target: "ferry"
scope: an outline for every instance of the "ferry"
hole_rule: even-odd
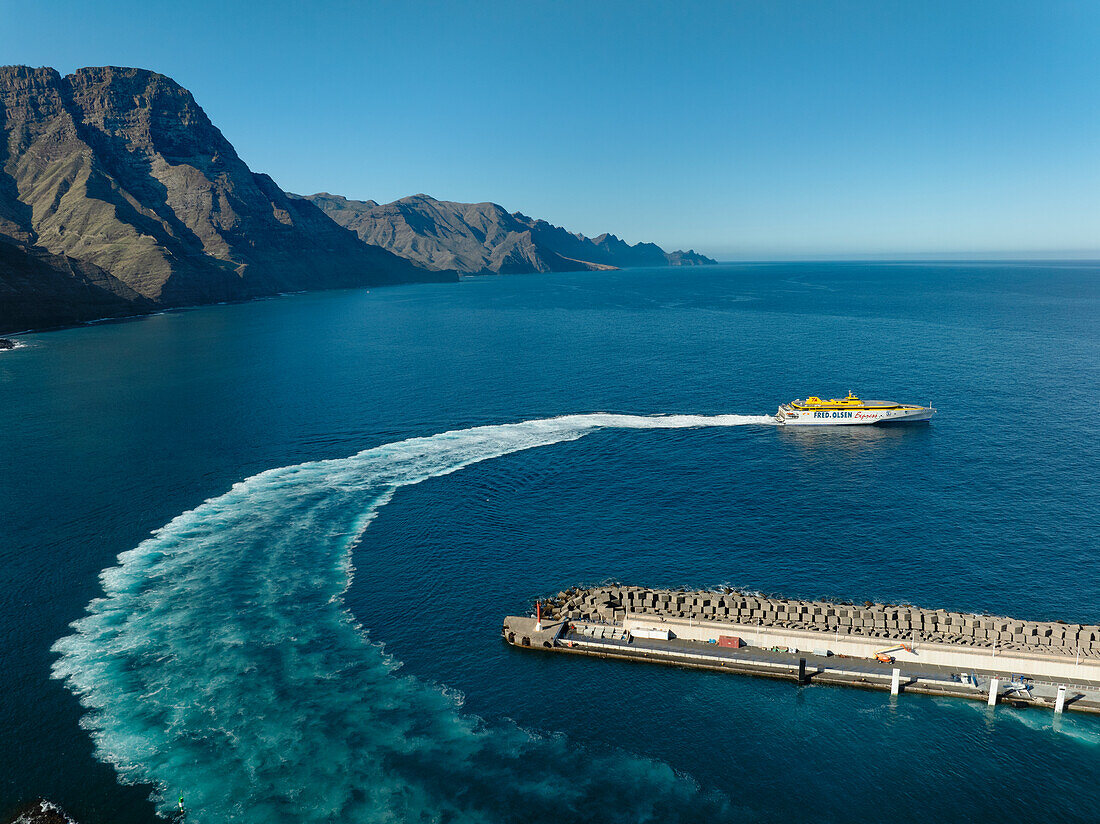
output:
[[[775,418],[778,423],[785,425],[866,425],[897,422],[928,422],[936,410],[930,406],[909,405],[886,401],[864,401],[850,391],[845,398],[824,400],[815,396],[780,405]]]

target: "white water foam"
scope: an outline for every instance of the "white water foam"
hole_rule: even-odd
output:
[[[65,822],[65,824],[77,824],[60,807],[45,799],[40,799],[24,812],[11,820],[10,824],[40,824],[44,822]]]
[[[396,672],[397,667],[345,610],[342,596],[351,580],[351,547],[376,513],[399,488],[513,452],[573,440],[602,428],[663,429],[775,423],[770,416],[644,416],[590,414],[460,430],[379,446],[345,459],[312,462],[263,472],[176,518],[101,574],[104,594],[53,648],[60,655],[52,671],[81,699],[99,757],[113,765],[124,782],[155,784],[158,812],[171,815],[175,794],[185,792],[190,822],[283,822],[500,821],[559,818],[579,821],[722,820],[732,815],[726,800],[700,792],[694,783],[660,763],[619,753],[581,756],[560,737],[539,737],[513,726],[486,726],[442,690]]]
[[[1085,746],[1094,747],[1100,746],[1100,735],[1091,716],[1077,717],[1075,713],[1057,714],[1048,709],[1025,708],[1021,709],[1005,706],[994,709],[981,702],[966,702],[966,706],[972,711],[984,715],[991,724],[1004,720],[1003,723],[1015,723],[1037,732],[1058,734]],[[937,699],[946,704],[956,705],[959,703],[951,699]]]

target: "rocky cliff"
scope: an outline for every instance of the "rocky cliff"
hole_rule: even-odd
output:
[[[291,290],[345,287],[424,280],[453,280],[457,275],[438,265],[429,272],[381,248],[370,246],[331,220],[313,203],[286,195],[268,176],[252,172],[187,91],[164,75],[140,69],[107,67],[81,69],[65,78],[51,68],[0,66],[0,330],[145,311],[150,308],[239,299]]]
[[[440,201],[420,193],[388,204],[351,200],[325,192],[306,197],[342,226],[354,230],[363,241],[384,248],[429,269],[452,269],[473,273],[509,273],[613,268],[641,266],[691,265],[716,262],[690,251],[666,253],[661,247],[647,242],[631,245],[608,233],[591,239],[518,212],[510,213],[496,203],[464,203]]]

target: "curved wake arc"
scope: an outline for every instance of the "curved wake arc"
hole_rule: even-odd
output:
[[[115,766],[123,782],[156,784],[158,811],[168,816],[174,792],[186,789],[190,822],[280,822],[505,821],[554,817],[607,821],[726,819],[730,813],[725,801],[700,792],[693,782],[656,762],[620,754],[578,759],[562,739],[537,737],[513,726],[487,726],[438,689],[403,674],[345,610],[342,597],[351,577],[351,548],[371,519],[399,488],[510,453],[580,438],[600,428],[662,429],[775,423],[770,416],[644,416],[589,414],[459,430],[379,446],[343,459],[312,462],[260,472],[171,521],[101,574],[104,594],[54,647],[59,656],[52,671],[81,699],[99,757]],[[534,775],[522,763],[548,765]]]

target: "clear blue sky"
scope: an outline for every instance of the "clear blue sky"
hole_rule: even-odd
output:
[[[988,252],[1100,256],[1100,3],[951,0],[633,2],[248,2],[0,0],[0,61],[71,69],[86,65],[131,65],[159,70],[188,87],[247,162],[293,192],[326,191],[385,201],[422,191],[442,199],[494,202],[592,235],[605,231],[674,248],[691,246],[722,258]]]

